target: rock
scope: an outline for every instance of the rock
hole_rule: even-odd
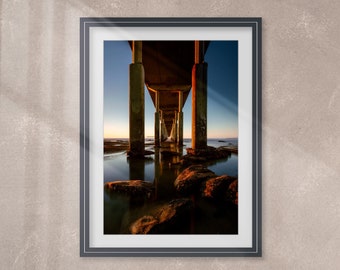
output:
[[[181,164],[185,166],[195,164],[204,163],[208,161],[206,157],[192,156],[190,155],[186,155],[181,158]]]
[[[154,210],[153,209],[153,214],[144,216],[135,221],[130,227],[130,232],[133,234],[153,234],[176,233],[180,233],[186,230],[187,224],[190,218],[189,211],[192,209],[193,205],[192,201],[189,199],[176,199],[171,201],[167,204],[160,206],[156,206]]]
[[[156,214],[159,218],[160,223],[163,223],[170,220],[177,216],[181,215],[192,207],[192,201],[189,199],[184,198],[182,199],[176,199],[171,201],[166,205],[159,210],[157,214]]]
[[[219,159],[229,157],[231,156],[231,152],[229,148],[228,149],[226,148],[220,147],[216,149],[216,153],[215,155],[217,159]]]
[[[223,176],[218,176],[210,179],[203,183],[202,186],[202,197],[209,198],[217,200],[221,200],[225,199],[225,195],[227,191],[230,184],[236,178],[225,175],[221,175]]]
[[[216,148],[209,146],[205,147],[207,148],[199,149],[186,148],[187,154],[188,155],[183,156],[182,159],[182,164],[185,165],[201,163],[219,159],[227,158],[231,155],[231,151],[230,150],[223,147]]]
[[[235,204],[238,205],[238,179],[237,179],[230,183],[230,184],[226,192],[226,197],[228,201],[230,201]]]
[[[139,197],[150,198],[154,190],[154,187],[152,183],[147,182],[140,180],[122,180],[124,181],[107,182],[104,186],[105,190],[109,192],[111,194],[117,193],[126,195]]]
[[[130,232],[133,234],[146,234],[150,232],[155,225],[159,223],[159,222],[155,217],[151,216],[143,216],[143,217],[134,222],[130,228]]]
[[[222,146],[217,148],[217,150],[221,151],[230,152],[228,153],[238,154],[238,147],[233,145],[230,142],[228,146]]]
[[[206,181],[206,180],[217,176],[213,173],[213,172],[202,165],[192,165],[181,172],[177,177],[174,183],[176,190],[185,195],[192,194],[198,191],[202,182]]]
[[[206,157],[210,155],[217,150],[216,149],[216,148],[209,146],[208,146],[205,148],[198,149],[188,148],[186,150],[188,155],[195,156],[201,156]]]

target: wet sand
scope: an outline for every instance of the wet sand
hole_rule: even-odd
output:
[[[119,153],[117,152],[127,151],[129,146],[128,141],[124,140],[119,140],[107,139],[109,140],[104,140],[104,154]]]

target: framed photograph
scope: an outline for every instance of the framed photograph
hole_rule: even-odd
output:
[[[261,18],[80,18],[80,256],[261,256]]]

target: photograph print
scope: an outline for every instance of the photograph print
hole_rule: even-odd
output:
[[[104,59],[103,132],[103,220],[103,231],[104,235],[121,234],[189,234],[198,235],[215,234],[237,235],[239,231],[238,216],[238,142],[239,135],[238,122],[238,83],[239,45],[237,40],[192,40],[186,41],[125,40],[106,40],[103,46]]]

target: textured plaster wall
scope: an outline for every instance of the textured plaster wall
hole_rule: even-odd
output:
[[[339,269],[340,231],[340,19],[340,1],[215,1],[199,0],[183,1],[153,0],[141,1],[75,0],[53,1],[1,0],[0,5],[0,156],[1,160],[0,171],[0,269],[202,269]],[[79,251],[79,61],[79,20],[80,16],[222,16],[263,16],[263,258],[79,258]]]

